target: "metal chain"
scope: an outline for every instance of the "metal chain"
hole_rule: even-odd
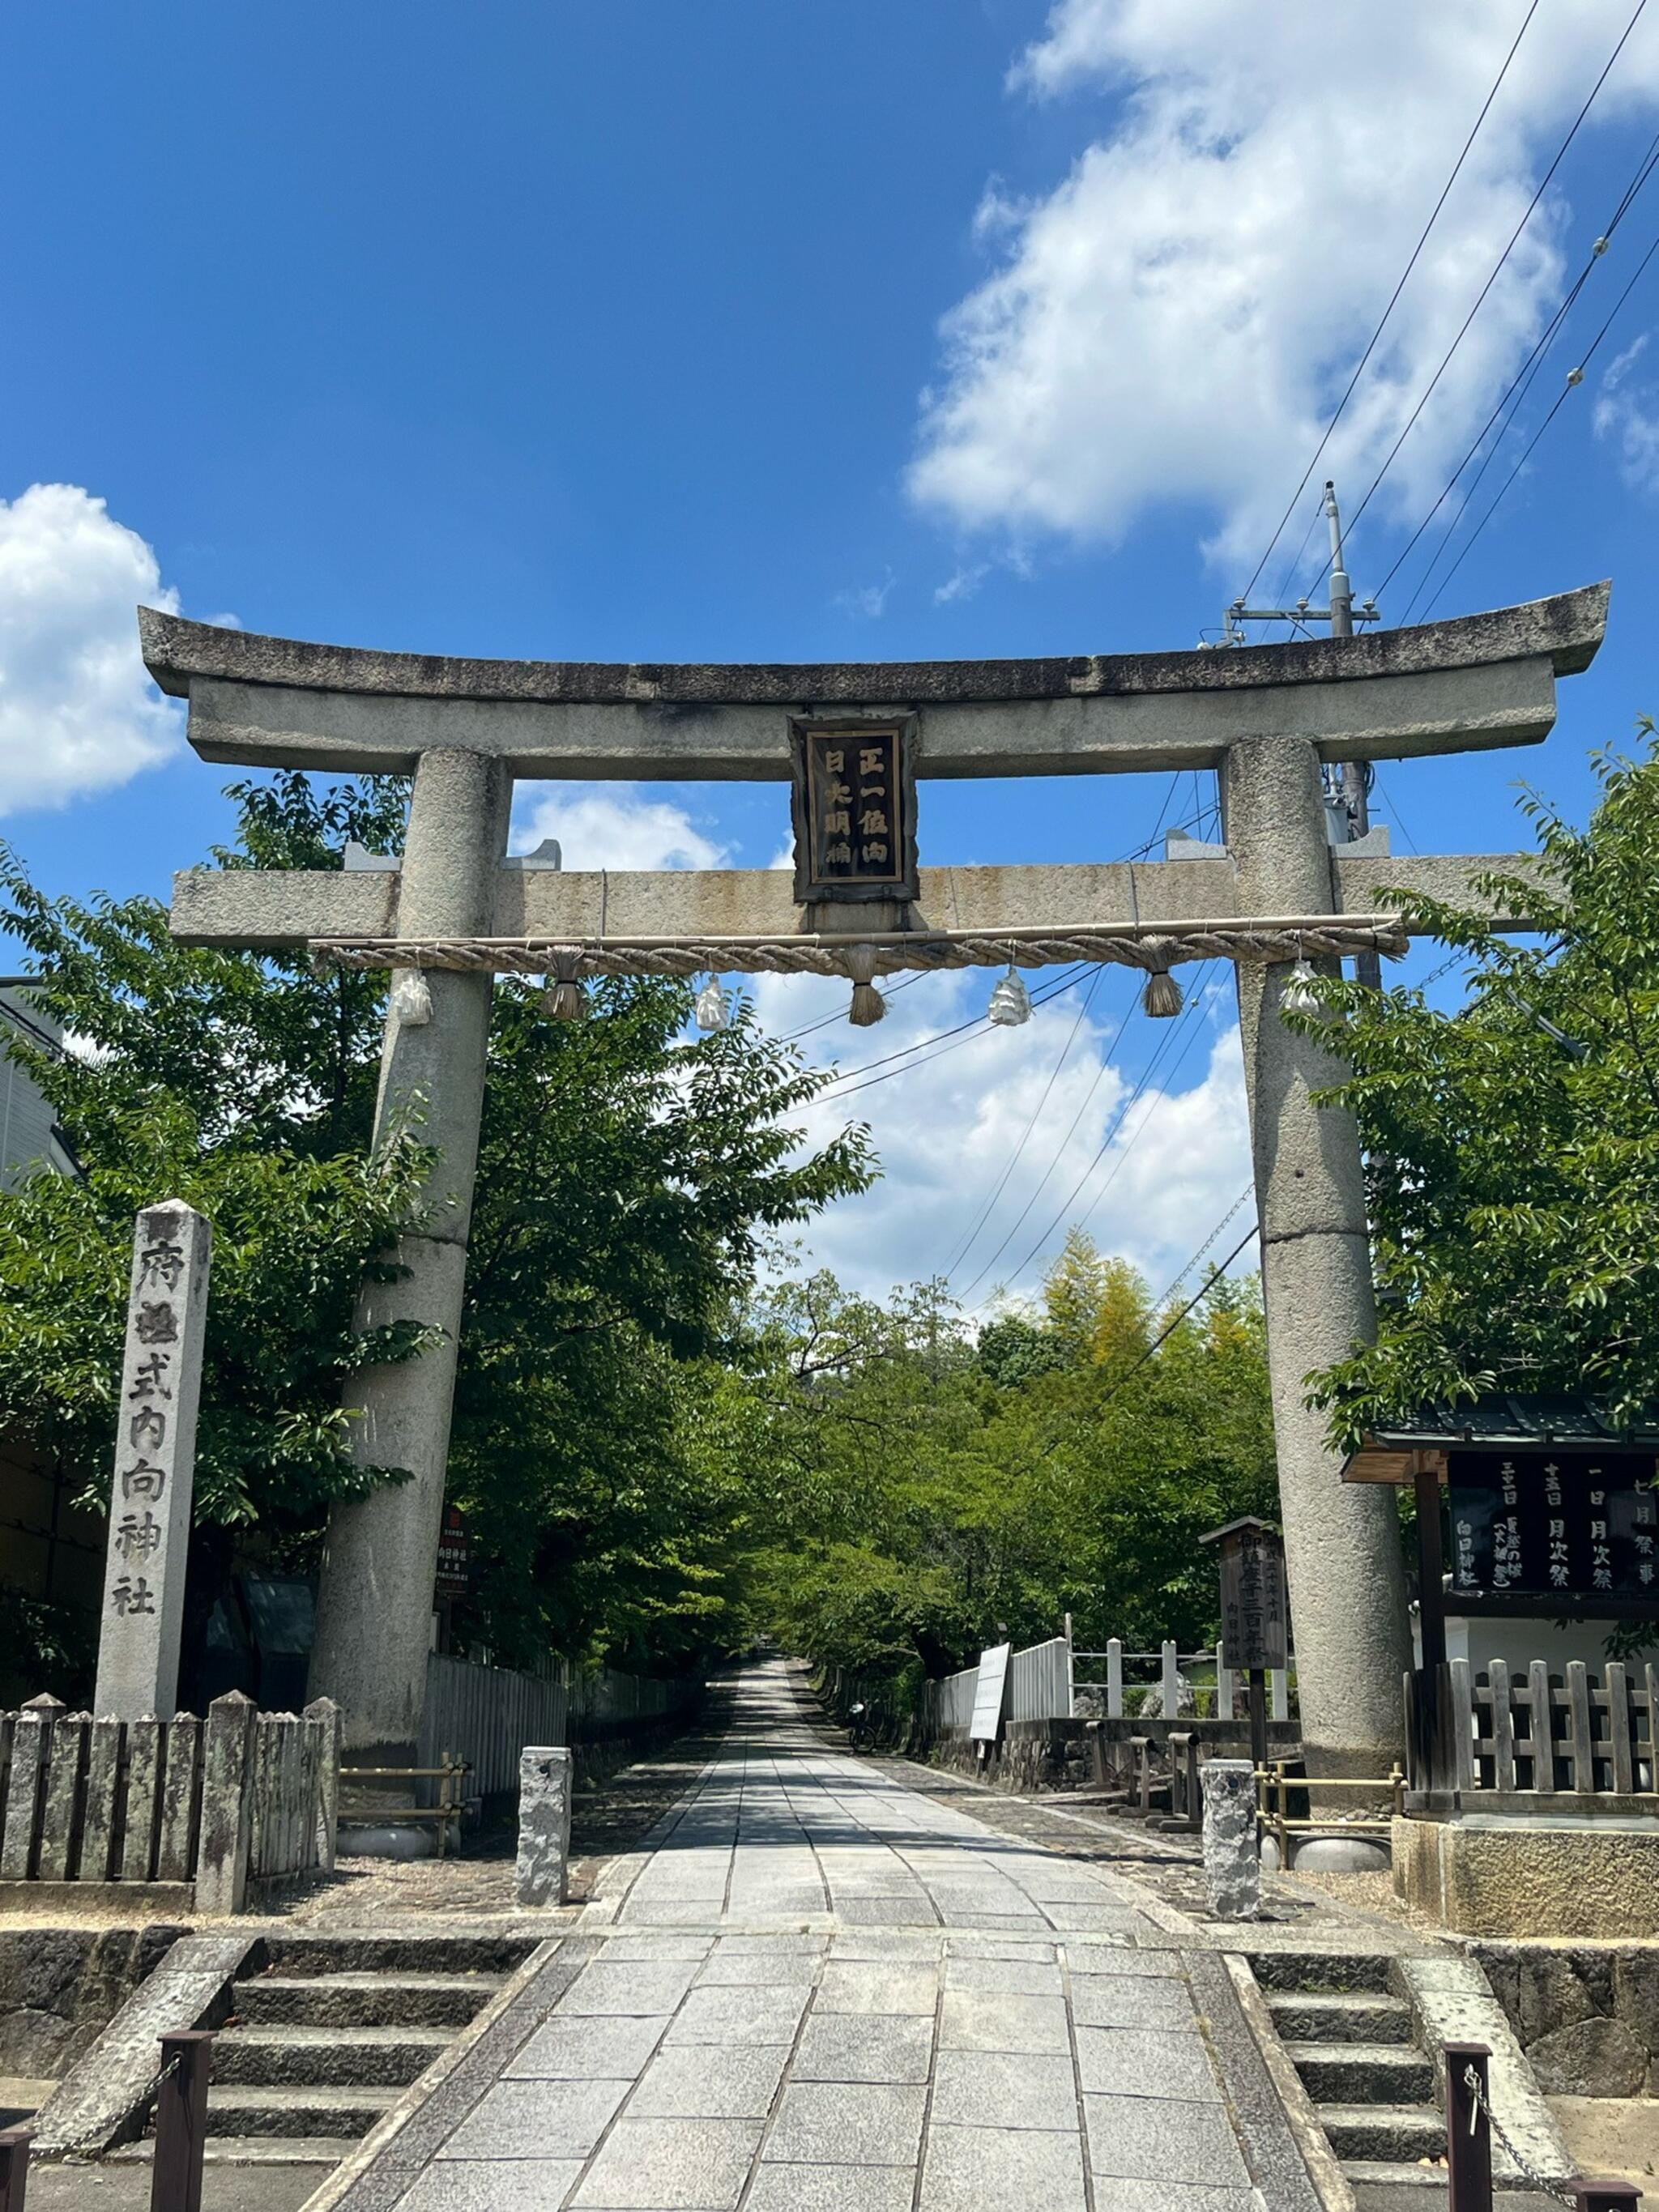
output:
[[[179,2066],[181,2054],[175,2052],[172,2057],[165,2061],[127,2107],[128,2113],[138,2112],[148,2116],[161,2087]],[[101,2124],[63,2144],[61,2155],[72,2160],[79,2151],[102,2142],[106,2132],[105,2126]]]
[[[1577,2191],[1569,2194],[1559,2183],[1540,2173],[1507,2134],[1497,2117],[1474,2065],[1471,2062],[1466,2064],[1462,2078],[1473,2107],[1484,2115],[1493,2135],[1528,2185],[1570,2209],[1570,2212],[1581,2212],[1582,2198]],[[1472,2111],[1471,2127],[1473,2132],[1474,2114]]]

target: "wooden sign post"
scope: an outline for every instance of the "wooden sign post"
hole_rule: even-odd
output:
[[[1268,1753],[1267,1686],[1268,1672],[1289,1666],[1287,1589],[1282,1540],[1265,1522],[1246,1516],[1203,1537],[1202,1541],[1218,1545],[1222,1639],[1230,1664],[1248,1675],[1251,1755],[1257,1771],[1266,1768]]]

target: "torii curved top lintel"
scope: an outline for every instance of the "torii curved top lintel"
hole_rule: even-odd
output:
[[[137,611],[145,665],[163,691],[187,697],[194,678],[372,696],[577,705],[781,706],[968,704],[1146,694],[1212,693],[1435,673],[1548,656],[1557,676],[1587,668],[1604,635],[1611,585],[1606,581],[1549,598],[1419,627],[1231,649],[1011,659],[815,664],[617,664],[472,659],[380,651],[283,639],[198,623],[150,608]]]

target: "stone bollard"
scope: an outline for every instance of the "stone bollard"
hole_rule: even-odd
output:
[[[1202,1766],[1204,1868],[1211,1908],[1220,1919],[1240,1919],[1255,1917],[1260,1905],[1260,1869],[1253,1766],[1249,1760],[1211,1759]]]
[[[515,1877],[515,1899],[521,1908],[562,1905],[565,1901],[571,1825],[571,1754],[568,1748],[526,1747],[521,1752],[519,1837]]]

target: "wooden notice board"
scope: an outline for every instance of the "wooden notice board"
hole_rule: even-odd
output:
[[[999,1735],[1006,1698],[1008,1671],[1012,1646],[1007,1643],[981,1653],[969,1734],[972,1741],[994,1742]]]

